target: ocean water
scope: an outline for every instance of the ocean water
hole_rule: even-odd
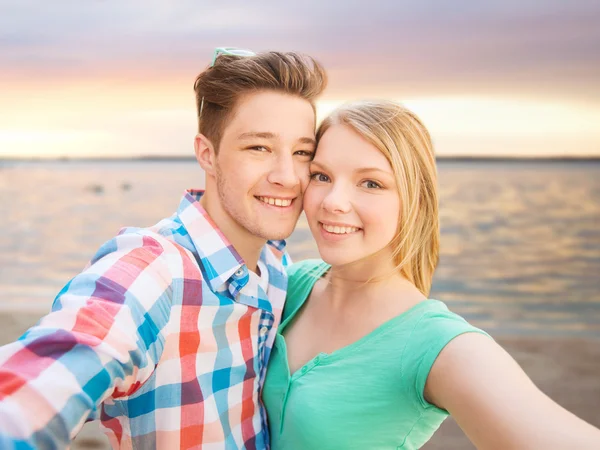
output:
[[[440,215],[442,229],[441,256],[431,296],[446,302],[451,309],[495,335],[556,335],[600,338],[600,162],[441,161],[439,165]],[[80,271],[99,246],[125,226],[149,226],[175,211],[184,189],[203,186],[203,174],[195,162],[127,161],[123,162],[0,162],[0,312],[47,312],[56,294],[67,281]],[[302,218],[287,247],[295,260],[319,256],[306,224]]]

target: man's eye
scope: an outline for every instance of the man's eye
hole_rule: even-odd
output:
[[[251,150],[261,152],[265,152],[269,149],[264,146],[253,146],[248,148]]]
[[[304,150],[299,150],[294,153],[295,154],[299,156],[308,157],[312,158],[313,154],[314,156],[314,151]]]
[[[310,179],[314,181],[323,182],[329,182],[330,180],[328,176],[320,172],[314,172],[310,174]]]
[[[362,186],[367,188],[368,189],[381,189],[382,187],[380,184],[374,181],[370,180],[366,180],[361,184]]]

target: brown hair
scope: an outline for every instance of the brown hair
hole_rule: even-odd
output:
[[[292,52],[267,52],[247,57],[222,55],[217,58],[214,65],[198,75],[194,84],[198,117],[198,131],[210,139],[217,152],[226,122],[234,111],[238,99],[247,94],[264,90],[271,90],[298,96],[310,102],[315,110],[315,101],[325,88],[327,81],[325,72],[321,65],[311,58]]]
[[[416,115],[401,105],[390,101],[366,101],[345,105],[335,111],[322,122],[317,132],[317,142],[329,128],[336,125],[343,125],[349,127],[377,148],[386,157],[394,172],[401,205],[401,210],[396,235],[391,243],[396,270],[415,285],[424,295],[428,295],[431,287],[432,279],[439,257],[439,243],[440,239],[436,165],[434,152],[429,132]]]

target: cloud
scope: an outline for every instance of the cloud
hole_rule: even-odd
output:
[[[119,2],[115,0],[78,2],[63,0],[48,2],[23,0],[0,4],[0,71],[7,76],[27,78],[43,73],[46,77],[66,80],[82,76],[115,77],[125,73],[140,76],[192,76],[206,66],[215,45],[237,45],[259,50],[275,49],[304,51],[317,57],[332,74],[332,93],[341,95],[349,90],[369,93],[375,81],[387,92],[397,94],[435,91],[452,93],[467,89],[504,92],[516,89],[540,93],[600,98],[600,46],[600,3],[586,0],[570,3],[554,0],[543,3],[511,0],[483,2],[434,2],[370,1],[368,6],[357,0],[285,2],[265,1],[259,2],[229,1],[216,5],[187,0],[166,3],[156,0]]]
[[[188,154],[196,124],[191,86],[195,75],[207,65],[216,46],[231,45],[257,50],[293,50],[311,54],[326,66],[330,79],[324,105],[359,97],[382,97],[406,100],[432,129],[440,154],[599,154],[600,137],[596,124],[600,117],[600,4],[595,0],[562,1],[492,0],[486,2],[370,0],[367,8],[363,0],[306,0],[297,2],[230,0],[220,2],[142,0],[52,0],[0,0],[0,154],[23,155],[57,155]]]

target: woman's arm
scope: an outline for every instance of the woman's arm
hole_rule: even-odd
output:
[[[447,410],[478,449],[536,449],[596,449],[600,449],[600,430],[580,419],[553,401],[537,388],[517,363],[506,351],[490,338],[476,333],[466,333],[455,338],[444,348],[436,360],[428,377],[424,393],[427,401]]]

